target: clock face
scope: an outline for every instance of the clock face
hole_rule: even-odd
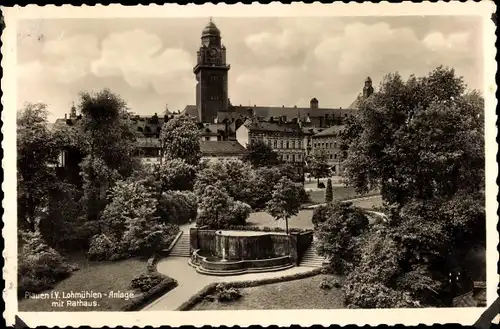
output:
[[[209,49],[209,53],[212,58],[216,58],[218,54],[218,49],[213,47]]]

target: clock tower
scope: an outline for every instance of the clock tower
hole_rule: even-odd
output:
[[[226,64],[226,48],[221,43],[221,38],[220,31],[210,18],[209,22],[202,32],[201,45],[197,53],[197,63],[193,70],[197,80],[196,91],[196,103],[199,121],[205,123],[213,123],[217,116],[217,112],[224,112],[228,110],[228,71],[231,67]]]

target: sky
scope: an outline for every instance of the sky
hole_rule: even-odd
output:
[[[384,75],[398,71],[405,78],[411,74],[424,75],[439,65],[453,67],[471,89],[483,90],[482,26],[480,18],[471,16],[400,16],[378,17],[313,17],[247,18],[213,17],[213,22],[221,29],[222,41],[227,48],[227,61],[231,66],[229,73],[229,97],[233,105],[308,106],[310,98],[317,97],[320,107],[348,107],[361,91],[366,77],[371,76],[376,90]],[[53,121],[68,112],[73,102],[78,103],[78,92],[92,92],[107,88],[121,96],[133,112],[146,115],[163,112],[167,106],[171,111],[182,110],[187,104],[195,104],[195,77],[192,71],[196,61],[196,53],[201,43],[201,32],[210,18],[162,18],[62,19],[22,20],[18,26],[17,61],[17,105],[19,110],[27,102],[41,102],[47,104]]]

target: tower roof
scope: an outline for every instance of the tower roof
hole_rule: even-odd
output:
[[[202,37],[209,36],[220,36],[220,31],[212,20],[211,18],[209,22],[202,31]]]
[[[366,82],[370,82],[371,84],[372,80],[370,77],[367,77],[365,81]]]

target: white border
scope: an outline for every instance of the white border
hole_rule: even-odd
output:
[[[285,326],[295,324],[306,326],[312,325],[351,324],[361,325],[396,324],[415,325],[419,324],[448,323],[473,324],[486,309],[479,308],[427,309],[325,310],[253,311],[203,311],[200,315],[189,312],[95,312],[89,313],[61,312],[18,312],[16,290],[17,275],[16,184],[16,91],[16,21],[25,18],[97,18],[140,17],[241,17],[258,16],[262,17],[325,16],[349,16],[456,15],[478,15],[484,18],[484,61],[486,160],[487,260],[488,306],[497,298],[496,288],[499,277],[496,272],[498,236],[496,228],[498,204],[496,198],[499,189],[496,184],[497,172],[496,156],[498,149],[495,140],[497,132],[496,123],[495,74],[497,66],[495,60],[495,27],[490,18],[495,9],[494,2],[484,1],[479,3],[472,2],[375,4],[371,3],[337,3],[325,5],[319,3],[284,5],[279,3],[243,5],[179,5],[125,7],[118,5],[73,7],[68,5],[60,7],[50,5],[42,7],[32,5],[25,7],[2,8],[5,18],[6,28],[2,37],[3,45],[2,51],[4,76],[2,83],[4,94],[2,100],[4,107],[2,114],[4,140],[2,144],[4,152],[3,166],[5,179],[2,185],[4,193],[4,227],[2,232],[6,247],[3,253],[5,264],[3,271],[6,284],[4,299],[6,306],[4,317],[8,325],[14,325],[14,316],[18,315],[29,326],[73,326],[88,325],[94,327],[108,326],[185,325],[234,325],[245,326],[258,324],[263,326],[272,325]]]

